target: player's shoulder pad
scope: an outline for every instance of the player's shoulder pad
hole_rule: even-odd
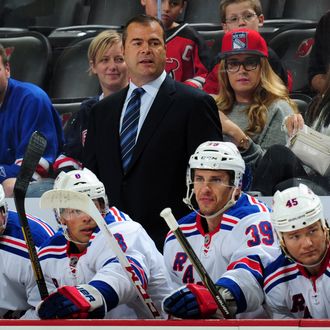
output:
[[[254,214],[262,213],[268,216],[269,216],[270,210],[267,205],[256,198],[245,193],[242,193],[241,197],[238,200],[234,206],[229,209],[226,213],[227,214],[236,218],[241,219]]]
[[[192,224],[196,222],[196,217],[197,215],[195,211],[192,212],[182,218],[178,220],[178,224],[181,225],[185,225]]]
[[[188,230],[189,234],[189,236],[191,235],[191,231],[196,232],[198,232],[195,225],[196,225],[196,215],[197,215],[195,211],[192,212],[179,220],[178,221],[180,228],[184,235],[186,235]],[[176,239],[176,238],[172,231],[169,231],[165,239],[165,244],[171,241]],[[189,228],[186,232],[186,226],[190,227]]]
[[[115,207],[111,207],[110,209],[109,207],[109,211],[105,217],[105,220],[107,224],[115,223],[118,222],[118,223],[128,221],[132,221],[132,220],[128,215],[123,212],[119,210]]]
[[[51,237],[41,245],[38,251],[38,257],[40,261],[45,260],[43,259],[54,258],[58,259],[61,258],[66,258],[67,256],[67,240],[64,236],[62,230],[57,231],[55,235]]]
[[[36,246],[38,247],[46,240],[50,237],[54,235],[54,231],[50,225],[43,221],[37,218],[30,215],[27,215],[28,222],[33,239]],[[16,212],[9,210],[8,215],[8,221],[6,229],[4,234],[20,239],[24,240],[24,238],[19,218],[18,214]]]
[[[295,278],[300,275],[299,268],[297,264],[288,258],[282,253],[280,256],[266,267],[264,273],[264,290],[266,294],[271,290],[280,284],[287,282]]]

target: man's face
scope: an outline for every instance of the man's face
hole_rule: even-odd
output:
[[[96,224],[92,218],[88,215],[80,210],[70,209],[65,209],[61,214],[61,220],[63,224],[67,226],[68,232],[70,237],[73,241],[78,242],[82,244],[86,244],[88,243],[93,232],[96,226]]]
[[[249,1],[244,2],[231,4],[226,7],[226,23],[222,23],[224,31],[225,32],[240,28],[246,28],[258,31],[260,26],[262,26],[264,21],[264,15],[257,16]]]
[[[8,62],[5,66],[3,63],[2,57],[0,55],[0,102],[2,102],[4,98],[5,93],[8,85],[8,80],[10,76],[10,70]]]
[[[324,255],[325,251],[327,247],[327,242],[326,231],[322,228],[320,220],[319,221],[305,228],[298,230],[282,233],[283,239],[284,244],[289,254],[297,261],[305,265],[311,265],[315,264],[321,260]]]
[[[230,182],[230,177],[227,171],[219,170],[212,170],[196,169],[194,172],[194,190],[196,198],[200,211],[203,215],[208,216],[213,215],[223,207],[231,197],[233,187],[229,186]]]
[[[71,240],[77,243],[78,242],[82,244],[81,246],[77,245],[81,252],[85,251],[86,245],[90,239],[96,227],[96,223],[90,216],[83,212],[79,210],[73,209],[63,209],[60,215],[61,223],[67,226],[67,230]],[[93,200],[98,210],[102,213],[102,206],[98,200]]]
[[[144,25],[137,23],[131,23],[127,29],[127,36],[124,48],[124,56],[128,69],[130,78],[137,86],[141,86],[159,77],[164,70],[166,61],[166,49],[163,37],[163,30],[157,22],[151,22],[150,24]]]

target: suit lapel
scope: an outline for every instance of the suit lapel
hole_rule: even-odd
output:
[[[174,80],[167,76],[160,88],[154,101],[144,122],[138,137],[137,143],[136,143],[133,155],[128,171],[133,167],[136,161],[145,148],[148,143],[152,138],[153,135],[157,130],[169,108],[173,101],[173,96],[175,93],[175,87]]]

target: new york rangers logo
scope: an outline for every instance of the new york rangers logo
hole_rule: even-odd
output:
[[[232,49],[235,50],[240,49],[238,50],[247,49],[247,33],[245,32],[237,32],[232,34]]]

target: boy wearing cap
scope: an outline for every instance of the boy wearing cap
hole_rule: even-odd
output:
[[[244,28],[253,29],[251,30],[259,31],[259,27],[263,27],[264,18],[261,5],[259,0],[222,0],[219,7],[221,22],[223,29],[225,33],[235,29]],[[291,77],[287,72],[281,63],[279,58],[273,50],[269,48],[268,50],[269,56],[269,62],[274,71],[290,89],[292,84]],[[211,71],[206,78],[206,80],[203,89],[207,93],[216,95],[219,91],[218,70],[219,72],[219,55],[214,62],[215,63]]]
[[[268,48],[266,42],[257,31],[243,28],[226,32],[222,41],[221,60],[219,64],[219,82],[220,90],[216,100],[221,117],[226,117],[227,121],[222,121],[222,126],[225,138],[234,142],[238,147],[250,173],[251,181],[260,160],[268,148],[275,144],[286,145],[286,133],[280,130],[284,118],[297,112],[297,106],[289,97],[287,89],[281,80],[272,69],[268,60]],[[227,126],[227,122],[236,124],[240,133],[233,134]],[[238,141],[236,136],[242,136]]]

